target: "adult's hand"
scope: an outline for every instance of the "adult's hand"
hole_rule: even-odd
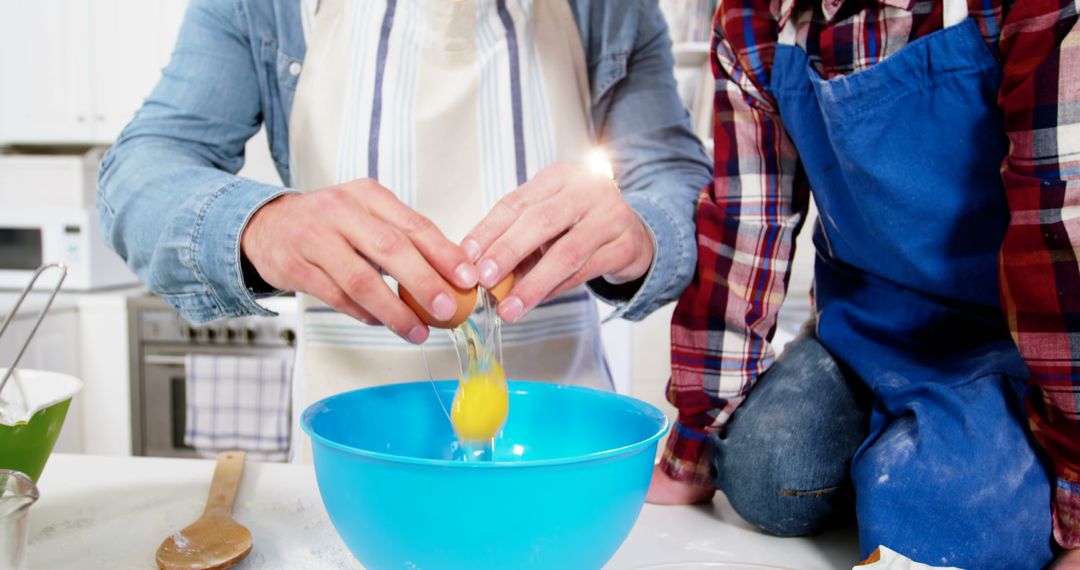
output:
[[[267,283],[279,289],[299,291],[313,295],[337,310],[369,324],[383,324],[410,342],[421,343],[428,338],[428,329],[408,306],[395,295],[381,278],[380,269],[400,281],[437,319],[449,319],[456,310],[449,282],[461,288],[475,287],[478,272],[459,247],[448,240],[431,221],[400,202],[393,193],[370,179],[360,179],[307,193],[284,195],[266,204],[253,215],[241,238],[242,251]]]
[[[715,492],[713,487],[701,487],[672,479],[658,465],[654,466],[652,479],[647,494],[646,501],[652,504],[665,505],[685,505],[705,503],[711,501]]]
[[[583,165],[563,162],[544,169],[531,180],[500,200],[493,210],[463,239],[462,246],[470,260],[477,261],[480,285],[492,287],[513,271],[518,274],[515,286],[499,305],[498,311],[501,319],[513,323],[542,302],[599,276],[614,284],[626,283],[643,277],[651,265],[654,249],[652,236],[642,221],[623,199],[617,186],[610,176],[590,171]]]
[[[1069,550],[1061,554],[1050,566],[1050,570],[1080,570],[1080,550]]]

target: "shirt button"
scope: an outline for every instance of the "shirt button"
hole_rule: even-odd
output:
[[[301,63],[297,62],[292,62],[288,68],[289,73],[293,76],[298,76],[302,69]]]

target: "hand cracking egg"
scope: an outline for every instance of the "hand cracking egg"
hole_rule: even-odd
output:
[[[424,323],[433,328],[448,329],[456,328],[467,320],[476,306],[478,292],[477,288],[467,289],[461,289],[451,286],[451,296],[457,309],[454,314],[449,320],[439,320],[429,313],[422,303],[399,283],[397,288],[399,296],[406,304]],[[514,274],[510,274],[489,290],[496,300],[502,301],[514,286]]]
[[[440,320],[431,315],[415,297],[399,283],[398,288],[399,296],[405,303],[424,323],[433,328],[450,329],[457,327],[466,321],[476,305],[477,293],[477,288],[466,290],[451,286],[451,297],[455,304],[457,310],[449,320]]]
[[[454,299],[457,309],[452,319],[442,320],[434,318],[411,293],[399,284],[399,297],[430,327],[452,329],[450,335],[458,350],[462,374],[449,413],[451,423],[460,442],[491,444],[507,419],[509,396],[506,377],[500,362],[501,352],[498,348],[501,344],[497,315],[494,311],[494,304],[484,301],[482,305],[494,322],[494,338],[484,335],[470,319],[477,304],[478,290],[454,289]],[[514,276],[510,274],[489,290],[496,304],[505,299],[514,285]],[[486,345],[494,339],[494,344]]]

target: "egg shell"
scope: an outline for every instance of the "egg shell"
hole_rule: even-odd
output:
[[[503,301],[512,289],[515,283],[515,278],[513,273],[510,273],[501,281],[493,287],[488,290],[499,302]]]
[[[442,321],[437,319],[426,310],[423,305],[406,289],[399,282],[398,287],[399,296],[425,324],[434,328],[451,329],[456,327],[468,319],[476,305],[477,289],[461,289],[451,286],[451,293],[457,309],[454,315],[448,320]]]

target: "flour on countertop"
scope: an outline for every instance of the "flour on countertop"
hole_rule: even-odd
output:
[[[148,494],[118,489],[107,496],[80,497],[75,504],[66,502],[60,518],[58,509],[46,515],[42,510],[30,512],[56,521],[33,532],[29,542],[29,557],[42,568],[57,567],[50,563],[61,558],[69,560],[79,557],[87,561],[86,568],[154,567],[154,551],[163,539],[171,535],[178,549],[184,549],[190,541],[178,529],[184,528],[197,518],[205,506],[205,485],[190,484]],[[331,524],[321,503],[292,498],[283,500],[248,499],[236,502],[233,517],[252,532],[253,551],[237,568],[269,570],[361,568]],[[96,545],[119,539],[132,553],[131,557],[122,560],[100,561],[93,554]],[[66,545],[61,552],[55,549],[62,544]]]

